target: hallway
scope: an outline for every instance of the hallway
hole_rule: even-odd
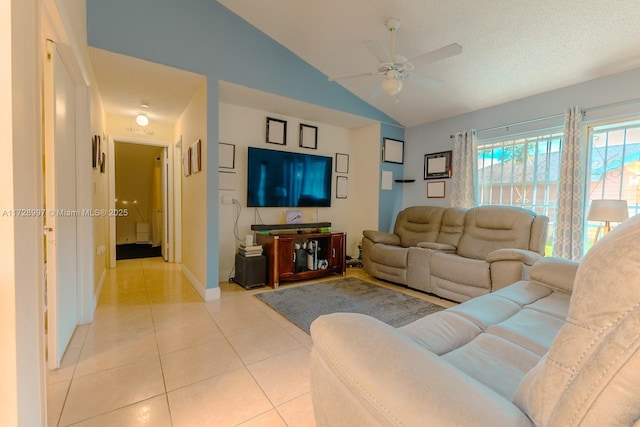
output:
[[[160,257],[118,261],[116,269],[109,271],[99,302],[94,322],[77,328],[59,370],[48,372],[47,385],[49,426],[108,426],[233,426],[237,425],[286,426],[314,426],[310,395],[308,360],[311,340],[309,336],[251,295],[266,288],[248,291],[235,284],[223,283],[221,300],[205,303],[182,275],[179,265],[166,263]]]

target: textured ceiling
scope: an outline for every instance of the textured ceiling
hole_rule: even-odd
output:
[[[396,39],[397,51],[410,58],[452,43],[463,45],[462,54],[421,67],[414,72],[442,81],[443,85],[437,90],[420,87],[409,77],[397,99],[382,96],[371,98],[378,81],[375,76],[339,81],[344,87],[406,126],[412,126],[495,105],[618,72],[640,67],[640,0],[482,0],[334,0],[312,1],[286,0],[218,0],[225,6],[314,66],[329,77],[377,70],[378,60],[365,48],[364,40],[378,40],[389,47],[389,33],[384,24],[389,17],[400,18],[401,26]],[[204,76],[90,47],[90,58],[107,115],[135,116],[143,100],[149,102],[148,114],[152,122],[173,123],[184,109],[195,90],[205,80]],[[316,120],[355,128],[368,122],[309,105],[221,82],[221,101],[247,105],[278,106],[282,111],[275,112],[287,115],[302,109]]]
[[[184,110],[198,87],[206,80],[205,76],[190,72],[95,48],[89,47],[89,56],[101,96],[106,114],[110,116],[123,116],[132,118],[131,125],[135,126],[134,117],[140,112],[146,113],[150,120],[150,127],[155,123],[173,124]],[[148,103],[148,108],[141,108],[141,102]]]
[[[362,43],[367,40],[379,40],[389,47],[390,35],[384,24],[389,17],[399,17],[401,26],[396,39],[397,51],[410,58],[452,43],[463,45],[463,54],[421,67],[414,72],[442,81],[444,85],[435,91],[412,83],[410,76],[397,100],[382,96],[371,99],[378,80],[375,76],[339,81],[343,86],[405,125],[411,126],[491,106],[640,66],[640,2],[636,0],[482,0],[331,0],[315,1],[281,0],[260,1],[250,0],[217,0],[222,4],[329,76],[337,76],[375,71],[378,62]]]

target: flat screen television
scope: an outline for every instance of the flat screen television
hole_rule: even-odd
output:
[[[331,198],[332,157],[248,147],[247,207],[331,207]]]

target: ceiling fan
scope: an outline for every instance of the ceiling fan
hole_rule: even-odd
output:
[[[387,95],[395,97],[402,89],[404,81],[411,75],[414,68],[462,53],[462,46],[454,43],[410,59],[395,52],[395,34],[400,26],[400,21],[396,18],[391,18],[386,21],[386,26],[391,34],[391,52],[387,51],[381,42],[374,40],[368,40],[364,42],[369,51],[380,61],[377,71],[329,78],[332,81],[368,76],[383,76],[384,78],[378,86],[374,95],[381,91]],[[419,75],[414,75],[412,81],[431,89],[436,89],[442,85],[440,81]]]

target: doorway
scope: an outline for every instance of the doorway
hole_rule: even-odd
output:
[[[169,190],[168,181],[168,148],[163,146],[116,141],[114,145],[115,163],[115,193],[113,215],[115,219],[115,250],[116,260],[156,257],[163,257],[166,262],[170,251],[168,243],[168,228],[169,218],[167,204]]]

